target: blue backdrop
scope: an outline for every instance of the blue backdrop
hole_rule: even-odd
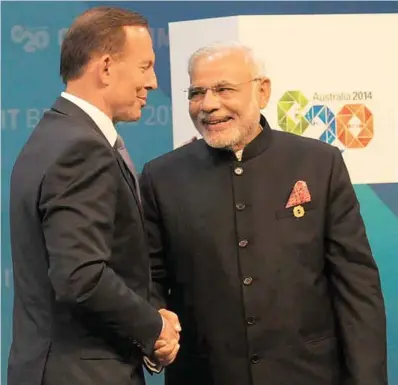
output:
[[[2,101],[1,148],[2,174],[1,185],[2,201],[1,224],[2,231],[1,254],[1,318],[2,324],[1,355],[2,383],[6,384],[6,373],[7,359],[11,338],[12,300],[12,266],[10,253],[8,216],[9,190],[9,176],[17,154],[44,110],[50,107],[63,88],[58,76],[59,60],[59,49],[63,34],[76,15],[89,8],[106,2],[82,2],[1,2],[2,63],[1,82]],[[156,56],[156,70],[159,82],[159,89],[151,94],[142,119],[139,123],[121,125],[119,129],[139,170],[145,162],[172,149],[168,22],[234,15],[277,14],[369,13],[398,13],[398,2],[189,2],[131,2],[111,3],[136,10],[147,16],[152,27]],[[398,184],[355,185],[372,248],[380,268],[388,318],[388,345],[390,385],[398,385],[398,286],[397,281],[398,269]],[[161,375],[148,380],[151,385],[163,383]]]

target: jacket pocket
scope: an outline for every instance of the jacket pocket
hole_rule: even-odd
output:
[[[276,219],[290,218],[299,219],[305,218],[307,211],[313,210],[315,207],[313,203],[314,202],[309,202],[293,206],[288,208],[284,208],[276,211]]]
[[[327,333],[327,334],[312,338],[309,339],[305,341],[305,345],[310,347],[312,346],[316,346],[330,343],[334,343],[336,338],[334,334],[332,333]]]

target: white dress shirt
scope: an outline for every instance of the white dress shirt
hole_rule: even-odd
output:
[[[103,112],[96,107],[90,103],[76,96],[66,92],[62,92],[61,96],[66,99],[78,106],[80,108],[95,122],[112,147],[115,145],[116,139],[118,134],[111,119]]]

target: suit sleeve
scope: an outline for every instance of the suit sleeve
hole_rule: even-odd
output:
[[[170,288],[165,251],[166,246],[165,233],[158,205],[150,177],[149,170],[149,166],[145,165],[142,172],[140,180],[141,194],[144,211],[146,227],[148,238],[150,255],[152,278],[151,301],[158,309],[166,307],[168,291]]]
[[[56,163],[49,169],[42,182],[39,208],[41,212],[43,231],[49,258],[49,277],[55,292],[56,300],[87,316],[102,327],[131,344],[136,346],[146,355],[150,356],[162,327],[162,320],[157,310],[127,286],[122,278],[114,271],[109,263],[111,256],[111,246],[114,230],[114,223],[118,186],[120,182],[118,175],[119,170],[116,159],[110,150],[101,142],[89,139],[71,144],[66,151],[60,155]],[[134,264],[134,254],[130,262]]]
[[[360,208],[343,159],[338,149],[335,150],[330,185],[326,232],[327,260],[330,273],[331,288],[333,295],[333,300],[343,344],[343,350],[346,373],[341,385],[387,385],[386,350],[386,324],[384,302],[382,294],[379,273],[368,242],[363,221],[360,212]]]

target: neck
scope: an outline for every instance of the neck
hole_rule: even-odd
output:
[[[82,99],[91,104],[100,110],[108,116],[112,121],[113,117],[109,108],[108,108],[104,99],[101,93],[97,91],[93,90],[90,87],[79,84],[73,83],[69,83],[64,91],[68,93]]]
[[[234,152],[240,151],[242,150],[259,135],[263,128],[260,124],[257,124],[254,129],[250,131],[248,136],[244,138],[241,143],[239,143],[234,146],[232,146],[231,150]]]

